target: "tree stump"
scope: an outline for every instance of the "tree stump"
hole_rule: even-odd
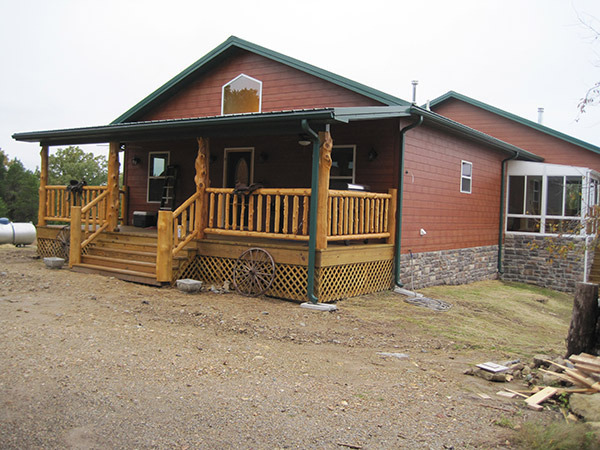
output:
[[[565,357],[584,352],[593,354],[599,346],[596,330],[596,326],[600,315],[600,311],[598,305],[598,285],[590,283],[577,283],[571,321],[567,339],[567,353]]]

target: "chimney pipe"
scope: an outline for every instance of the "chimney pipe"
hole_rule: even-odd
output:
[[[416,106],[416,91],[418,83],[418,80],[412,80],[413,91],[413,95],[412,104],[415,104]]]
[[[539,107],[538,110],[538,124],[543,124],[543,117],[544,109],[543,107]]]

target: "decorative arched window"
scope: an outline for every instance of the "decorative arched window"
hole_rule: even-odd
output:
[[[257,112],[261,112],[262,88],[262,82],[244,74],[241,74],[223,86],[222,91],[222,115]]]

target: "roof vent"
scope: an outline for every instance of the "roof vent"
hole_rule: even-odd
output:
[[[542,107],[538,107],[538,121],[537,119],[538,124],[543,124],[543,118],[544,108]]]
[[[418,80],[412,80],[413,92],[412,104],[415,104],[416,106],[416,93],[418,82]]]

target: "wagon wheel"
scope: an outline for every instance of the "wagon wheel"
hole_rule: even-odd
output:
[[[57,244],[58,242],[57,256],[65,259],[65,261],[68,261],[70,252],[70,227],[67,225],[60,229],[59,233],[57,234],[56,238]]]
[[[250,248],[240,255],[236,262],[233,271],[233,284],[237,292],[243,295],[250,296],[258,296],[266,292],[271,286],[275,277],[275,264],[271,255],[266,251],[260,248]]]

